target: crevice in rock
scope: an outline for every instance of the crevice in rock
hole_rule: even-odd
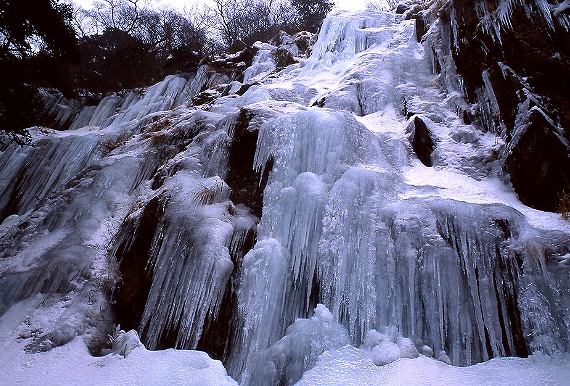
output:
[[[254,169],[254,159],[257,145],[258,131],[249,127],[250,122],[253,117],[252,113],[246,109],[242,109],[240,113],[233,129],[233,138],[229,150],[229,170],[226,181],[231,190],[230,199],[236,204],[241,204],[251,209],[252,213],[259,218],[261,218],[263,202],[263,193],[273,166],[273,162],[271,159],[264,169],[263,175]]]
[[[161,198],[155,197],[147,204],[138,218],[128,220],[118,234],[122,236],[119,240],[115,255],[119,268],[120,278],[113,295],[112,307],[118,324],[125,330],[138,329],[144,310],[152,282],[152,273],[148,267],[148,263],[151,258],[152,246],[157,227],[163,217],[165,206]],[[144,331],[139,331],[141,338],[144,342]]]

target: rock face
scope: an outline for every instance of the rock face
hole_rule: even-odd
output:
[[[453,0],[438,8],[441,36],[449,50],[457,73],[462,79],[462,89],[468,101],[478,105],[477,124],[487,130],[500,134],[505,140],[509,155],[505,163],[505,169],[520,199],[528,205],[538,209],[553,211],[556,207],[556,200],[563,190],[569,190],[568,163],[570,131],[570,99],[567,94],[570,84],[570,10],[558,1],[545,2],[525,1],[492,1],[478,2],[462,0]],[[523,143],[510,144],[517,136],[519,129],[525,131]],[[528,111],[533,106],[538,106],[544,117]],[[542,148],[533,150],[530,146],[548,145],[552,153]]]
[[[511,181],[521,201],[527,205],[550,211],[557,211],[561,193],[570,187],[570,152],[566,141],[540,110],[532,110],[524,129],[511,144],[506,160],[506,167],[511,177]]]
[[[426,166],[431,167],[433,163],[431,157],[434,148],[434,144],[431,133],[423,120],[416,115],[411,121],[408,127],[408,131],[410,132],[410,142],[414,151],[418,157],[419,160]]]

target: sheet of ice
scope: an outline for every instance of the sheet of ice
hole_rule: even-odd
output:
[[[112,125],[117,126],[143,117],[149,114],[172,109],[185,102],[189,101],[205,87],[208,80],[208,66],[201,66],[195,75],[187,77],[176,75],[169,75],[164,80],[145,89],[138,89],[110,95],[102,99],[97,106],[88,106],[82,109],[74,118],[70,125],[71,130],[79,129],[87,126],[106,127]]]

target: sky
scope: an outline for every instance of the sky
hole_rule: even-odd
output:
[[[161,5],[168,5],[181,10],[187,5],[201,4],[205,3],[209,0],[152,0]],[[338,8],[355,10],[363,7],[370,0],[335,0]],[[83,6],[87,8],[94,0],[73,0],[74,2]]]

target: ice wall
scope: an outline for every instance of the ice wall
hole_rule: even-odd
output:
[[[79,113],[71,124],[70,129],[76,129],[87,126],[106,127],[140,119],[148,114],[160,111],[169,110],[190,99],[202,89],[206,80],[204,74],[205,69],[200,68],[196,75],[188,78],[176,75],[167,76],[163,81],[152,86],[145,90],[128,91],[123,95],[111,95],[104,98],[95,108],[87,107]]]
[[[564,268],[543,265],[555,259],[568,234],[533,230],[521,213],[492,199],[475,203],[458,193],[445,200],[427,184],[422,194],[408,193],[417,188],[401,178],[415,156],[406,149],[403,133],[398,134],[398,122],[388,118],[395,110],[404,116],[422,112],[436,143],[435,168],[447,168],[476,179],[493,177],[496,169],[479,169],[472,166],[491,161],[494,136],[485,136],[475,127],[461,122],[456,114],[469,106],[457,92],[461,86],[456,78],[452,61],[442,62],[448,72],[439,79],[448,83],[448,94],[440,92],[436,76],[429,74],[423,47],[414,40],[414,23],[392,15],[367,13],[353,17],[345,15],[328,17],[311,56],[298,72],[299,78],[330,71],[338,75],[321,95],[322,105],[363,115],[379,112],[361,125],[349,115],[321,108],[289,113],[264,124],[259,130],[255,164],[260,170],[271,160],[271,173],[264,194],[264,205],[256,246],[244,258],[237,291],[238,326],[234,353],[230,357],[230,372],[243,375],[242,382],[249,384],[252,371],[260,366],[257,353],[284,333],[286,325],[307,314],[315,298],[327,306],[337,320],[347,328],[353,343],[360,344],[369,330],[394,326],[404,335],[449,359],[456,365],[466,365],[505,355],[525,355],[534,350],[551,352],[568,347],[568,313],[561,307],[549,305],[566,303],[566,295],[557,296]],[[491,90],[484,94],[493,115],[496,102]],[[538,242],[549,236],[554,242]]]

